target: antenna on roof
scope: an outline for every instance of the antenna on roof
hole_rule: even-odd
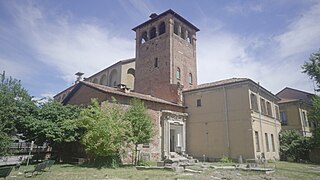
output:
[[[77,72],[75,75],[77,76],[76,79],[75,83],[77,83],[82,80],[82,75],[85,74],[81,72]]]

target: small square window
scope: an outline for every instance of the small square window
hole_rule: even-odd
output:
[[[202,104],[200,103],[202,103],[201,100],[202,99],[197,99],[197,107],[201,107]]]
[[[158,65],[158,58],[155,58],[154,63],[154,67],[156,68],[160,67]]]
[[[145,143],[141,146],[144,148],[149,148],[150,147],[149,143]]]

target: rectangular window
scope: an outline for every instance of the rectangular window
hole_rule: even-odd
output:
[[[280,116],[281,124],[282,126],[286,126],[287,124],[287,117],[286,112],[280,112]]]
[[[251,107],[254,111],[258,111],[258,109],[257,98],[255,94],[251,93],[250,95]]]
[[[149,148],[150,147],[149,143],[145,143],[141,146],[144,148]]]
[[[307,118],[306,113],[305,111],[302,112],[303,116],[303,120],[304,126],[308,127],[308,122]]]
[[[272,133],[271,135],[272,147],[272,151],[275,152],[275,146],[274,137]]]
[[[201,99],[197,99],[197,107],[201,107],[202,103],[201,105]]]
[[[266,147],[266,151],[269,152],[270,151],[269,146],[268,135],[269,134],[265,133],[265,137]]]
[[[255,131],[255,140],[256,148],[256,152],[260,152],[259,138],[258,131]]]
[[[260,99],[261,113],[264,114],[266,114],[266,107],[265,100],[261,98]]]
[[[273,116],[271,107],[271,103],[269,102],[265,103],[267,104],[267,115],[272,116]]]

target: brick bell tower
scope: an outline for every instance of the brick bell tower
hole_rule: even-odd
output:
[[[154,13],[150,15],[150,19],[134,28],[133,29],[136,33],[136,51],[135,74],[135,82],[134,86],[136,92],[146,94],[175,103],[180,104],[182,103],[182,90],[185,90],[193,88],[197,86],[196,55],[196,33],[199,29],[171,9],[158,15]]]

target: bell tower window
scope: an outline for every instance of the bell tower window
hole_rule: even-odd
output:
[[[176,73],[176,77],[179,81],[181,77],[181,71],[179,67],[178,66]]]
[[[188,76],[189,80],[188,78],[189,84],[193,84],[192,74],[190,72],[189,74],[189,78]]]
[[[165,29],[166,27],[164,22],[160,23],[160,24],[158,28],[159,31],[159,35],[161,35],[165,33]]]
[[[174,34],[179,35],[179,24],[176,22],[174,22]]]
[[[152,39],[156,37],[156,28],[154,27],[152,27],[149,34],[150,34],[150,39]]]
[[[180,36],[182,39],[186,39],[186,33],[185,29],[181,27],[181,32]]]
[[[142,44],[146,42],[147,40],[148,42],[148,36],[146,31],[144,31],[141,35],[141,40],[140,44]]]

